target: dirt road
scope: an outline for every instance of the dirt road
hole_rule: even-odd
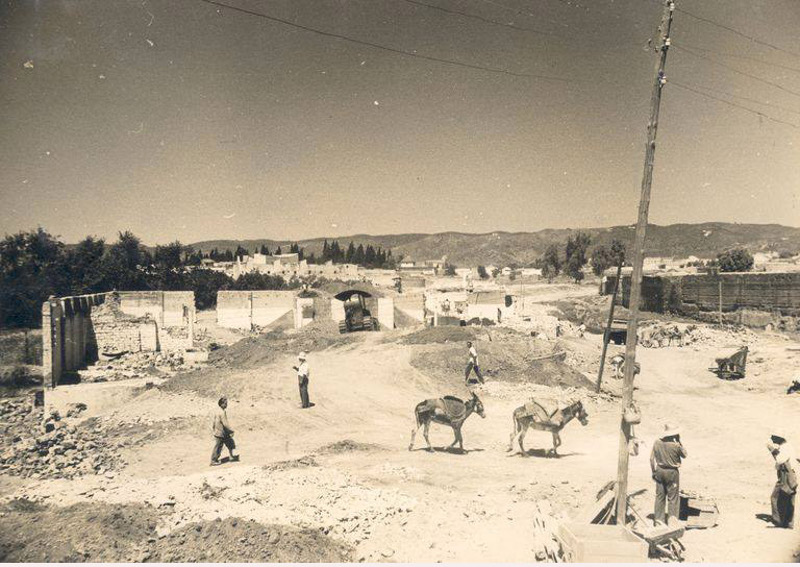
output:
[[[150,504],[160,512],[158,529],[164,534],[196,521],[233,517],[319,530],[355,548],[355,558],[370,561],[449,561],[518,562],[533,561],[532,517],[535,501],[547,499],[557,515],[566,516],[590,501],[601,486],[616,476],[618,405],[589,399],[590,425],[569,424],[562,435],[561,459],[506,454],[512,410],[529,396],[526,384],[491,384],[477,391],[486,405],[486,419],[472,415],[464,426],[466,454],[420,450],[407,450],[416,402],[446,394],[468,396],[460,375],[448,381],[428,376],[410,364],[416,348],[373,334],[363,342],[310,353],[312,409],[301,411],[293,366],[295,353],[286,353],[266,366],[230,372],[219,378],[231,400],[229,412],[243,460],[209,469],[211,442],[208,420],[216,400],[184,392],[151,391],[103,417],[122,436],[133,422],[158,433],[123,453],[128,466],[118,473],[75,481],[60,480],[6,483],[11,493],[59,506],[83,502]],[[640,349],[641,372],[636,395],[645,416],[638,435],[648,443],[640,456],[631,460],[631,488],[650,488],[648,457],[651,441],[667,418],[681,424],[689,454],[683,470],[683,486],[717,500],[723,516],[715,529],[686,533],[687,559],[694,561],[793,561],[800,550],[799,532],[772,529],[755,515],[768,512],[774,471],[764,444],[773,423],[789,430],[789,436],[800,440],[799,399],[783,393],[797,362],[796,346],[777,338],[764,338],[752,351],[749,378],[735,383],[722,382],[707,370],[719,347]],[[530,449],[549,449],[551,435],[532,431],[525,442]],[[441,448],[453,439],[449,429],[433,426],[432,443]],[[641,506],[650,513],[652,491]]]

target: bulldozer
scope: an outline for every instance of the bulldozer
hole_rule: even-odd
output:
[[[339,321],[339,329],[340,333],[346,333],[358,331],[370,331],[377,330],[377,321],[372,317],[371,313],[366,307],[365,299],[371,297],[371,294],[358,290],[348,290],[333,296],[338,300],[344,303],[345,320]]]

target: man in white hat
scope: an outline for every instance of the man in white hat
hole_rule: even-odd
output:
[[[305,352],[301,352],[298,356],[298,366],[293,366],[293,369],[297,372],[299,387],[301,402],[301,406],[303,409],[311,407],[312,405],[309,400],[308,390],[308,386],[310,374],[309,366],[307,360],[307,356]]]
[[[795,498],[798,487],[798,482],[794,462],[795,458],[784,433],[779,431],[771,433],[771,439],[767,446],[775,459],[777,480],[771,496],[772,520],[775,527],[793,529],[794,522]]]
[[[469,385],[471,372],[474,371],[480,383],[484,383],[484,379],[478,363],[478,353],[475,347],[471,341],[467,341],[468,353],[468,363],[465,372],[465,384]]]
[[[650,460],[653,479],[656,483],[656,494],[654,514],[654,521],[656,525],[666,523],[665,510],[665,505],[668,501],[668,514],[670,524],[679,520],[679,494],[680,476],[679,471],[682,459],[687,457],[687,453],[680,440],[680,431],[678,427],[666,423],[664,431],[658,440],[653,444]]]

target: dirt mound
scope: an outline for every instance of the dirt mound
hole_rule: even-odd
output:
[[[326,348],[348,344],[359,340],[362,336],[358,333],[346,334],[341,334],[336,323],[331,320],[317,321],[297,331],[275,331],[260,335],[248,337],[231,345],[225,346],[210,353],[209,358],[209,365],[239,368],[250,368],[263,365],[271,362],[279,356],[289,353],[297,353],[301,351],[312,352],[322,350]]]
[[[79,504],[63,508],[44,507],[24,500],[17,500],[3,506],[0,518],[0,561],[7,562],[129,562],[143,559],[141,555],[149,537],[155,538],[156,512],[151,507],[140,505]]]
[[[304,456],[299,458],[285,461],[281,461],[269,464],[262,467],[262,470],[276,472],[301,468],[318,467],[319,465],[315,459],[311,456]]]
[[[155,542],[146,561],[157,562],[199,562],[203,563],[240,562],[256,562],[303,563],[322,562],[326,563],[352,561],[350,548],[322,534],[319,530],[307,529],[300,530],[280,525],[264,525],[252,520],[248,521],[236,518],[227,518],[188,525]]]
[[[100,503],[83,503],[63,508],[46,507],[23,500],[15,500],[5,505],[0,516],[0,561],[7,562],[316,562],[341,562],[352,560],[350,548],[325,536],[317,530],[299,530],[291,527],[230,518],[189,524],[160,537],[156,529],[160,513],[155,508],[145,505],[112,505]]]
[[[514,341],[495,340],[491,342],[482,342],[478,345],[480,368],[487,380],[497,380],[509,382],[532,383],[551,386],[592,389],[592,383],[580,372],[574,369],[564,362],[562,357],[546,358],[553,352],[543,352],[530,344]],[[413,354],[411,364],[425,375],[451,383],[463,383],[467,359],[466,349],[460,346],[442,346]]]
[[[383,449],[379,445],[368,443],[357,442],[349,439],[336,442],[323,446],[314,452],[318,455],[331,455],[361,451],[362,452],[370,452]]]
[[[274,331],[264,334],[247,337],[237,342],[212,351],[209,355],[208,365],[197,370],[176,375],[158,388],[168,392],[192,391],[206,397],[215,397],[224,392],[228,394],[241,386],[226,383],[227,378],[237,370],[255,368],[267,365],[286,355],[296,355],[302,351],[311,353],[334,347],[357,343],[364,340],[364,333],[341,334],[335,322],[329,320],[315,322],[297,331]]]
[[[483,332],[478,329],[472,327],[450,326],[441,326],[437,327],[429,327],[407,334],[400,339],[401,344],[429,344],[456,343],[465,343],[467,341],[476,339]]]

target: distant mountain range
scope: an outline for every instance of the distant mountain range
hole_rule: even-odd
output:
[[[537,259],[550,244],[563,245],[569,236],[579,231],[590,235],[593,247],[600,244],[608,246],[613,239],[620,239],[630,250],[634,236],[634,226],[617,226],[606,228],[576,229],[547,229],[535,232],[494,232],[482,234],[451,232],[427,234],[373,235],[360,234],[326,239],[330,241],[337,240],[343,248],[351,242],[392,250],[392,254],[419,261],[447,257],[449,261],[458,266],[528,264]],[[702,258],[711,258],[730,247],[744,246],[753,252],[770,250],[800,252],[800,229],[774,224],[744,224],[711,222],[698,224],[649,225],[646,249],[647,256],[684,257],[692,255]],[[268,239],[251,240],[210,240],[191,244],[195,249],[207,252],[215,248],[234,250],[239,246],[251,251],[257,250],[264,244],[273,252],[279,245],[285,252],[293,241],[279,241]],[[297,241],[307,252],[319,256],[323,247],[324,237]]]

